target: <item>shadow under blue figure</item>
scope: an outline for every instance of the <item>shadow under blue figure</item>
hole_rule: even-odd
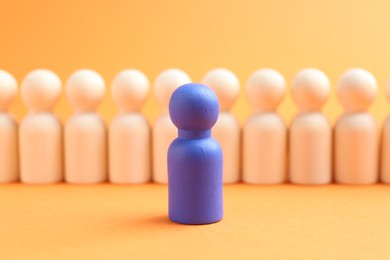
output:
[[[189,83],[180,87],[172,94],[169,105],[169,111],[171,119],[174,124],[178,129],[178,137],[171,144],[168,151],[168,175],[169,197],[169,218],[175,222],[185,224],[208,224],[220,221],[223,217],[223,197],[222,164],[223,160],[222,151],[217,141],[211,137],[211,129],[218,119],[219,111],[219,104],[216,94],[208,87],[201,84]]]

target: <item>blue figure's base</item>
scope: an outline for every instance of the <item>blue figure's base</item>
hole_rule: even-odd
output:
[[[220,222],[223,218],[218,219],[218,220],[213,221],[201,222],[203,223],[197,222],[199,223],[188,222],[177,220],[176,221],[173,217],[169,217],[169,219],[173,222],[180,224],[191,225],[203,225],[212,224]]]

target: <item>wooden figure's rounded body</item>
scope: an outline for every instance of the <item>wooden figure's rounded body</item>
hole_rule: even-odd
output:
[[[243,130],[243,180],[245,183],[256,184],[277,184],[285,182],[286,178],[286,150],[287,136],[285,123],[279,115],[273,112],[261,113],[255,114],[248,119]]]
[[[223,218],[223,160],[222,149],[216,140],[211,137],[211,129],[218,119],[219,109],[218,99],[215,93],[207,86],[200,84],[186,84],[176,89],[170,100],[169,109],[170,116],[174,124],[178,129],[178,138],[173,141],[168,150],[168,174],[169,180],[168,184],[169,198],[169,218],[175,222],[185,224],[207,224],[219,221]]]
[[[38,69],[27,74],[21,84],[21,95],[24,102],[29,110],[29,114],[22,120],[19,130],[20,175],[21,182],[35,184],[44,184],[62,181],[63,177],[63,141],[62,126],[59,120],[52,112],[52,110],[58,100],[61,93],[62,84],[60,79],[54,72],[44,69]]]
[[[49,113],[38,113],[26,116],[20,124],[19,135],[20,168],[20,177],[22,182],[33,184],[40,184],[58,182],[63,180],[63,166],[62,162],[63,158],[63,152],[62,127],[60,122],[56,117]]]
[[[293,121],[290,127],[289,139],[290,145],[290,173],[289,178],[292,183],[299,184],[327,184],[331,182],[332,176],[331,162],[332,152],[332,130],[328,120],[321,112],[314,112],[312,113],[303,113],[297,116]]]
[[[109,179],[112,183],[121,184],[138,184],[148,182],[151,177],[151,159],[150,140],[151,138],[149,126],[144,116],[139,112],[149,93],[150,85],[148,78],[140,71],[135,69],[125,69],[117,74],[113,80],[111,86],[111,95],[116,104],[119,109],[119,113],[111,122],[109,129]]]
[[[375,78],[369,71],[359,68],[355,68],[347,71],[342,75],[338,83],[337,90],[338,99],[343,106],[345,111],[336,123],[335,130],[335,178],[336,182],[346,184],[372,184],[378,181],[378,133],[375,119],[367,111],[377,95],[377,83]]]
[[[191,139],[179,138],[175,139],[169,148],[168,155],[169,189],[169,215],[170,219],[176,222],[184,224],[205,224],[217,222],[223,218],[223,204],[222,189],[223,185],[222,170],[222,151],[217,141],[214,140],[209,134],[200,139]]]
[[[390,155],[390,116],[388,117],[387,117],[383,125],[382,138],[382,143],[381,150],[382,148],[381,155],[381,171],[380,178],[383,183],[390,183],[390,159],[389,161]]]
[[[223,168],[224,169],[223,176],[223,183],[234,183],[240,181],[240,128],[238,123],[234,115],[229,112],[221,112],[212,132],[213,137],[217,140],[220,145],[224,155]]]
[[[12,116],[7,111],[17,95],[17,87],[18,85],[13,75],[6,71],[0,69],[0,163],[0,183],[4,183],[17,181],[19,177],[18,156],[18,127],[16,122]]]
[[[286,90],[284,77],[277,71],[273,69],[258,69],[248,79],[246,85],[246,96],[256,112],[246,121],[243,131],[243,182],[253,184],[278,184],[286,181],[287,128],[283,120],[276,112],[277,108],[282,101]]]
[[[107,169],[106,164],[107,156],[106,152],[107,148],[106,141],[106,128],[102,119],[96,113],[84,113],[80,114],[76,114],[70,118],[65,127],[65,165],[66,173],[65,177],[67,182],[83,184],[104,182],[107,178]]]
[[[121,114],[114,118],[110,125],[109,134],[109,178],[111,183],[134,184],[149,182],[151,177],[150,146],[150,132],[148,123],[142,115],[138,113],[128,113],[124,114]]]
[[[107,177],[107,161],[106,126],[96,111],[105,93],[105,83],[102,77],[95,71],[88,69],[83,69],[74,72],[69,78],[66,83],[66,93],[69,101],[75,112],[65,125],[65,178],[67,182],[79,184],[91,184],[106,181]]]
[[[164,114],[156,119],[153,129],[153,157],[153,181],[157,183],[168,183],[167,162],[166,156],[169,147],[172,142],[177,136],[177,130],[170,118],[168,114]]]
[[[14,182],[18,180],[19,176],[18,157],[18,127],[16,122],[13,117],[6,113],[0,113],[0,156],[1,160],[0,175],[0,183]]]
[[[337,122],[335,128],[335,178],[338,183],[349,184],[371,184],[378,181],[378,166],[378,141],[377,135],[378,135],[376,123],[373,117],[369,113],[361,112],[363,113],[344,114]]]
[[[320,70],[313,68],[305,68],[297,73],[293,79],[291,89],[293,99],[299,109],[299,113],[293,120],[290,127],[289,138],[289,181],[295,184],[316,185],[326,184],[330,183],[332,177],[331,173],[332,143],[332,132],[330,124],[328,120],[321,111],[329,96],[330,90],[330,83],[328,77]]]
[[[231,71],[225,68],[215,68],[206,73],[202,81],[203,84],[211,88],[215,93],[217,95],[220,108],[220,112],[218,120],[214,127],[212,132],[213,136],[219,143],[222,149],[224,155],[223,178],[223,183],[234,183],[240,181],[240,164],[241,160],[240,155],[240,146],[241,141],[240,134],[240,128],[236,119],[230,111],[238,97],[240,89],[240,82],[236,75]]]

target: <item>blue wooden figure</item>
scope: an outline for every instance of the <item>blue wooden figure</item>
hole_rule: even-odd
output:
[[[168,151],[168,174],[169,196],[169,217],[172,221],[184,224],[207,224],[219,221],[223,218],[223,198],[222,165],[223,160],[221,148],[217,141],[211,137],[211,128],[216,123],[219,112],[219,104],[216,94],[208,87],[201,84],[189,83],[180,87],[172,94],[169,105],[169,112],[172,121],[178,129],[178,137],[171,144]]]

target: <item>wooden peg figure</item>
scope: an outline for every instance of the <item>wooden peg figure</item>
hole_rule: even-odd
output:
[[[342,75],[339,81],[337,91],[338,97],[345,110],[343,114],[338,120],[335,127],[335,178],[338,183],[349,184],[371,184],[377,182],[378,178],[377,170],[378,160],[378,134],[375,120],[367,110],[374,100],[377,93],[377,84],[373,75],[364,69],[350,69]]]
[[[17,124],[13,116],[9,114],[8,110],[14,99],[17,93],[17,83],[14,77],[9,73],[3,70],[0,70],[0,159],[1,163],[0,170],[0,183],[5,183],[17,181],[19,177],[18,156],[18,129]]]
[[[223,178],[222,173],[223,161],[221,148],[216,140],[211,137],[211,129],[216,122],[218,117],[219,109],[218,99],[216,95],[209,87],[199,84],[190,83],[182,86],[175,91],[170,100],[169,107],[169,111],[172,121],[178,129],[178,137],[172,143],[169,148],[168,155],[168,166],[169,180],[168,184],[169,192],[169,217],[172,221],[184,224],[207,224],[216,222],[221,220],[223,216]]]
[[[75,72],[70,76],[66,83],[66,93],[69,101],[74,110],[74,114],[67,122],[65,128],[65,175],[66,181],[70,183],[87,184],[103,182],[107,179],[107,161],[106,128],[103,121],[96,111],[105,93],[105,83],[103,79],[97,72],[87,69],[83,69]]]
[[[39,69],[31,72],[25,77],[21,84],[21,96],[29,111],[28,115],[23,119],[20,125],[19,135],[20,155],[20,175],[21,181],[25,183],[36,184],[55,183],[63,180],[63,157],[62,134],[62,127],[60,121],[52,112],[54,106],[60,97],[62,86],[61,80],[56,74],[49,70],[43,69]]]
[[[330,83],[327,76],[320,70],[311,68],[302,70],[294,77],[292,84],[292,96],[299,110],[298,114],[293,120],[290,127],[289,143],[290,173],[289,178],[292,183],[297,184],[328,184],[331,180],[332,176],[331,172],[332,140],[332,129],[329,121],[321,111],[322,107],[328,99],[330,90]]]
[[[277,112],[277,108],[285,96],[286,86],[285,80],[280,73],[272,69],[261,69],[254,72],[249,78],[246,85],[246,92],[248,99],[254,110],[252,116],[246,121],[243,131],[243,182],[253,184],[277,184],[285,182],[286,178],[286,163],[287,135],[285,122]]]
[[[217,122],[213,128],[213,136],[220,144],[224,155],[223,178],[224,183],[234,183],[240,181],[240,128],[237,119],[230,111],[239,94],[240,88],[240,83],[236,75],[232,72],[223,68],[218,68],[210,71],[203,77],[202,84],[203,84],[211,88],[216,94],[218,98],[220,106],[220,113]]]
[[[380,178],[382,182],[387,184],[390,183],[390,159],[389,161],[390,155],[390,114],[385,120],[383,124],[382,139],[382,143],[381,150],[382,148],[381,157],[381,173]],[[386,86],[385,90],[388,101],[390,101],[390,80],[389,80]]]
[[[114,79],[112,83],[111,92],[113,98],[119,109],[119,114],[111,121],[109,132],[109,178],[112,183],[125,184],[135,184],[148,182],[151,178],[150,161],[151,154],[150,145],[150,133],[149,126],[145,118],[141,113],[140,110],[146,99],[149,93],[150,85],[148,79],[142,72],[132,69],[128,69],[120,72]]]
[[[170,118],[168,112],[169,101],[172,94],[178,87],[187,83],[192,82],[190,78],[184,71],[177,69],[168,69],[159,74],[154,83],[154,93],[162,111],[160,116],[156,120],[153,127],[153,166],[153,181],[159,183],[168,183],[167,162],[166,157],[170,143],[176,138],[177,131]]]

